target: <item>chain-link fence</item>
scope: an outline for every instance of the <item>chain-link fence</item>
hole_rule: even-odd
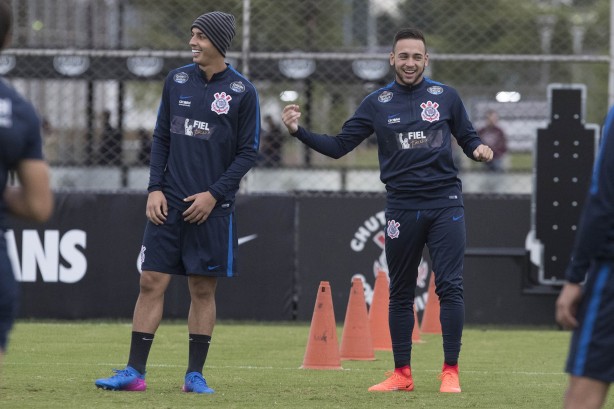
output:
[[[388,58],[394,33],[401,27],[416,26],[424,30],[431,59],[427,76],[457,88],[477,129],[483,126],[488,111],[496,111],[508,141],[500,172],[489,172],[485,166],[461,158],[458,162],[465,191],[519,193],[531,193],[532,152],[537,130],[549,122],[547,86],[552,83],[577,83],[586,84],[586,123],[601,123],[608,105],[610,0],[224,0],[11,0],[15,18],[12,47],[0,55],[0,73],[32,100],[44,119],[45,154],[52,167],[53,188],[145,189],[148,178],[148,152],[164,77],[169,70],[192,62],[188,44],[191,21],[204,12],[221,9],[237,16],[237,33],[226,60],[246,75],[259,89],[263,119],[262,159],[243,181],[244,192],[308,190],[343,191],[384,191],[378,175],[376,145],[370,139],[342,159],[332,160],[307,149],[287,134],[280,121],[281,107],[290,102],[300,103],[303,113],[302,124],[315,131],[335,134],[367,93],[393,80]]]

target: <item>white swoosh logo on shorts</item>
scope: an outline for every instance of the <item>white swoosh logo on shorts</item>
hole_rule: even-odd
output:
[[[253,234],[248,236],[240,237],[238,240],[238,245],[244,244],[257,238],[258,234]],[[141,266],[140,252],[137,258],[137,271],[138,271],[140,275],[142,271]]]
[[[252,234],[252,235],[241,237],[238,240],[238,245],[244,244],[257,238],[257,234]]]

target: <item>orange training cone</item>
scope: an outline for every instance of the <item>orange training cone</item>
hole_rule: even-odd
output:
[[[342,369],[340,359],[336,325],[331,292],[329,282],[325,281],[321,281],[318,291],[311,324],[306,350],[301,368],[306,369]]]
[[[369,325],[367,308],[364,293],[364,288],[362,280],[358,277],[353,279],[348,302],[345,319],[340,350],[340,356],[342,360],[375,360],[375,358]]]
[[[421,339],[419,327],[419,322],[416,307],[414,303],[414,325],[412,333],[412,343],[420,343],[425,342]]]
[[[388,319],[389,297],[389,285],[387,276],[384,271],[378,271],[375,282],[371,307],[369,313],[369,323],[372,340],[372,345],[375,350],[379,350],[392,351],[392,346]]]
[[[422,334],[442,334],[440,319],[440,306],[438,298],[435,292],[434,272],[431,273],[428,290],[428,296],[423,315],[422,324],[420,328]]]

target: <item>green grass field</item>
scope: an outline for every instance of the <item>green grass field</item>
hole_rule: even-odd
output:
[[[12,334],[0,381],[0,408],[185,408],[204,407],[227,408],[432,408],[560,408],[567,377],[562,370],[570,333],[547,329],[465,328],[460,362],[462,394],[439,394],[437,376],[442,363],[441,336],[422,335],[423,343],[414,345],[412,365],[416,390],[411,393],[369,393],[366,388],[384,379],[384,373],[393,367],[391,351],[376,351],[376,361],[342,361],[343,370],[301,370],[309,329],[309,324],[286,324],[218,322],[204,373],[208,382],[217,392],[213,395],[184,394],[180,390],[187,361],[187,338],[185,322],[162,322],[150,355],[147,378],[148,390],[143,393],[112,392],[95,389],[93,382],[96,378],[110,376],[112,368],[124,368],[127,358],[131,324],[123,322],[18,322]],[[614,397],[610,396],[608,408],[614,407]],[[339,326],[339,341],[343,331]]]

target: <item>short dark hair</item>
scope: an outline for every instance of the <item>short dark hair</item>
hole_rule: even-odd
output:
[[[425,37],[422,31],[416,28],[403,28],[397,32],[394,38],[393,45],[393,51],[398,41],[405,39],[414,39],[419,40],[423,42],[425,46],[426,51],[426,42]]]
[[[0,49],[3,48],[9,34],[11,28],[12,22],[12,15],[10,6],[6,0],[0,0]]]

